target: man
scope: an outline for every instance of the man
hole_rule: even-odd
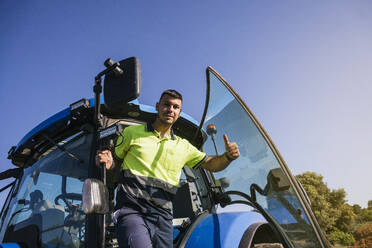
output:
[[[210,157],[193,146],[186,140],[173,135],[172,126],[179,117],[181,112],[182,100],[181,94],[174,90],[167,90],[162,93],[159,102],[155,105],[158,113],[156,120],[152,123],[127,127],[119,138],[115,150],[116,157],[123,160],[121,175],[116,198],[117,208],[113,218],[116,224],[119,247],[173,247],[172,232],[172,205],[171,201],[176,191],[182,168],[185,165],[195,169],[201,167],[213,172],[220,171],[226,168],[232,161],[240,156],[237,144],[229,141],[227,136],[223,135],[226,151],[223,155]],[[102,151],[97,156],[97,163],[105,163],[107,169],[111,169],[114,165],[111,151]]]

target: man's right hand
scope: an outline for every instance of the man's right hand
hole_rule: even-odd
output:
[[[107,150],[102,150],[104,151],[99,151],[96,156],[96,163],[98,166],[102,163],[104,163],[106,167],[107,170],[110,170],[112,168],[113,164],[113,159],[111,151]]]

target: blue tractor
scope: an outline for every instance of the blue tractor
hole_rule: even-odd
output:
[[[83,99],[49,118],[30,131],[18,144],[10,149],[8,157],[16,167],[0,173],[0,179],[16,178],[8,187],[10,191],[1,211],[0,222],[0,247],[118,247],[111,216],[115,203],[115,189],[118,179],[118,173],[95,165],[94,159],[97,149],[112,147],[117,137],[125,127],[144,123],[156,117],[156,110],[152,107],[140,104],[137,99],[141,86],[141,72],[138,60],[133,57],[114,63],[108,60],[105,64],[107,68],[95,77],[95,99]],[[330,247],[311,210],[309,200],[301,185],[291,173],[282,157],[258,120],[230,85],[212,67],[206,69],[207,94],[203,117],[199,125],[192,117],[183,113],[174,126],[175,134],[186,139],[209,155],[215,155],[223,151],[223,140],[214,136],[226,133],[239,145],[241,156],[222,172],[212,173],[201,168],[196,170],[185,167],[182,174],[179,188],[173,203],[174,247],[248,247]],[[104,98],[101,102],[100,94],[103,87]],[[101,77],[105,78],[104,87],[101,86]]]

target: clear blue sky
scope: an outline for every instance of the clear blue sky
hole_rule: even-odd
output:
[[[104,68],[102,62],[109,57],[118,60],[132,56],[138,57],[142,65],[143,87],[139,101],[153,106],[162,90],[169,88],[175,88],[184,94],[184,111],[200,120],[205,94],[205,68],[210,65],[220,72],[245,101],[266,129],[294,174],[310,171],[322,174],[330,189],[345,188],[349,204],[358,204],[366,208],[368,200],[372,200],[372,154],[371,150],[372,130],[372,1],[219,1],[128,1],[118,0],[70,1],[56,1],[1,0],[0,5],[0,56],[1,64],[0,103],[2,107],[0,151],[0,169],[4,170],[11,167],[10,161],[6,159],[9,148],[18,143],[21,138],[37,124],[83,97],[92,98],[93,77]],[[1,194],[0,201],[2,206],[5,195]]]

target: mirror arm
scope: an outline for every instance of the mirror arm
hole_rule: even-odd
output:
[[[120,63],[118,62],[116,62],[104,70],[97,74],[97,75],[95,78],[95,84],[93,88],[93,90],[95,94],[95,122],[97,129],[101,126],[100,121],[101,120],[100,113],[100,95],[102,91],[102,86],[101,84],[102,80],[102,76],[106,75],[106,74],[116,70],[118,68],[119,68]]]
[[[270,187],[269,183],[268,185],[267,183],[264,189],[262,189],[256,184],[252,184],[250,187],[251,198],[253,202],[256,202],[256,191],[260,194],[266,196],[268,194]]]
[[[104,70],[97,74],[95,78],[95,84],[93,88],[93,90],[95,94],[95,114],[94,112],[95,135],[94,135],[98,142],[98,129],[103,126],[102,125],[101,120],[102,120],[100,108],[101,104],[100,99],[100,95],[102,92],[102,76],[103,76],[110,72],[120,70],[118,73],[122,73],[121,69],[119,67],[120,63],[118,62],[111,64],[112,65],[106,63],[108,61],[106,61],[104,66],[110,65]],[[102,180],[104,184],[105,186],[106,184],[106,169],[104,164],[101,164],[102,170]]]
[[[100,107],[101,107],[100,95],[102,92],[102,83],[101,85],[102,80],[101,78],[108,73],[113,71],[118,68],[121,69],[117,66],[121,65],[117,62],[107,66],[108,64],[105,62],[106,69],[97,74],[95,78],[95,84],[93,88],[95,95],[95,101],[94,124],[94,138],[92,141],[92,145],[95,146],[95,151],[99,150],[98,149],[99,137],[98,129],[103,126],[101,120],[102,120]],[[99,217],[95,220],[103,223],[102,229],[100,231],[96,241],[101,244],[102,247],[105,247],[105,233],[106,229],[105,224],[105,216],[104,214]],[[106,185],[106,168],[105,164],[101,163],[100,165],[101,169],[101,179],[104,185]],[[94,220],[94,217],[91,219]],[[95,152],[94,154],[93,156],[95,156]]]
[[[95,94],[95,106],[94,119],[95,131],[98,130],[99,127],[102,126],[100,122],[101,118],[100,113],[100,95],[102,91],[101,78],[102,77],[97,75],[95,78],[95,84],[93,88],[93,90]]]
[[[95,76],[95,80],[97,83],[97,80],[101,81],[101,77],[112,71],[114,71],[120,64],[121,63],[117,62],[113,64],[104,70],[97,74],[96,78]]]

